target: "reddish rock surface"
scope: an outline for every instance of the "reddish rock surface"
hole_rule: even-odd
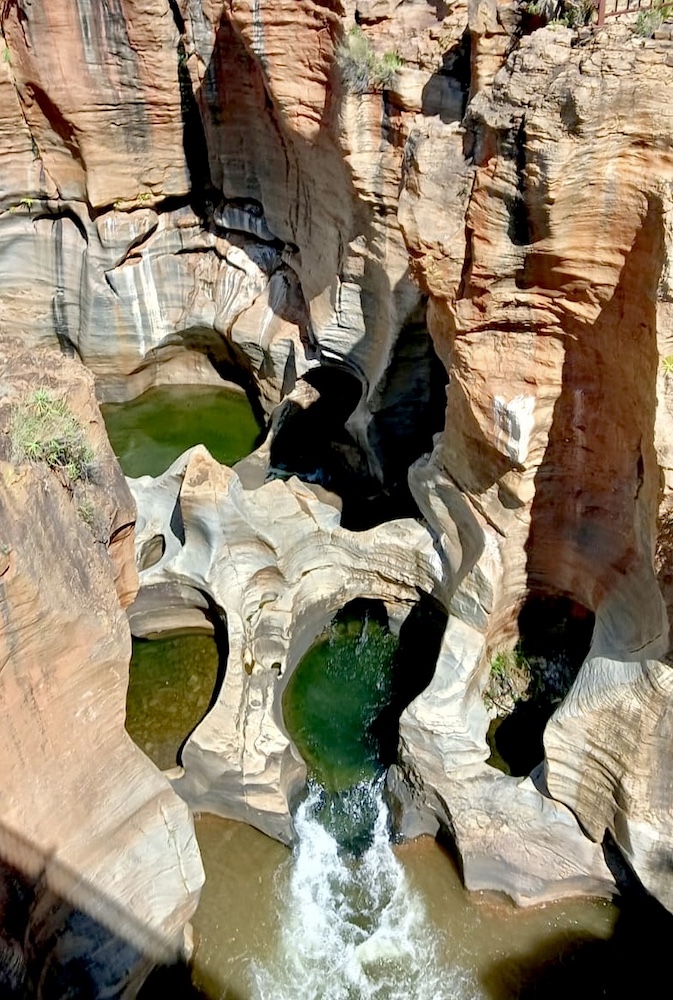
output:
[[[0,827],[0,860],[29,886],[40,880],[40,895],[52,893],[62,906],[76,909],[123,946],[136,948],[135,962],[164,960],[180,952],[184,927],[195,908],[203,876],[189,811],[159,772],[131,741],[123,728],[131,637],[123,608],[134,596],[138,585],[133,559],[134,504],[109,445],[93,394],[93,379],[82,366],[51,351],[23,353],[5,346],[0,414],[0,553],[0,696],[5,720],[0,737],[2,821]],[[91,482],[71,481],[45,463],[19,460],[12,423],[22,400],[33,397],[37,390],[66,401],[91,449]],[[26,930],[26,948],[35,952],[31,961],[60,963],[77,962],[78,943],[65,927],[53,926],[46,952],[35,944],[41,917]],[[29,981],[41,971],[28,965]]]

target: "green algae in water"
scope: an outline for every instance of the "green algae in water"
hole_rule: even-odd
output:
[[[218,677],[218,653],[214,637],[206,635],[192,634],[153,640],[134,639],[127,702],[126,729],[133,740],[163,771],[176,765],[179,747],[208,709]]]
[[[246,395],[230,389],[196,386],[157,386],[128,402],[103,405],[102,410],[111,444],[126,475],[135,478],[145,475],[160,476],[186,449],[202,443],[219,463],[233,465],[253,450],[260,435],[260,428]]]
[[[399,641],[386,626],[370,617],[348,611],[340,613],[326,631],[303,657],[284,692],[283,711],[286,726],[308,768],[309,776],[328,791],[340,793],[361,782],[371,779],[382,770],[382,743],[375,724],[381,713],[389,704],[393,695],[392,666]]]

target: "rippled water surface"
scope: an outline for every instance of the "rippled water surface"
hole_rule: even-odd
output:
[[[188,1000],[582,1000],[666,994],[667,957],[673,924],[650,903],[631,899],[622,910],[610,903],[583,900],[522,911],[495,895],[465,893],[451,856],[431,837],[396,846],[390,841],[387,809],[381,795],[384,739],[379,724],[391,696],[397,642],[381,620],[342,613],[306,656],[285,692],[285,720],[308,764],[311,777],[306,796],[295,813],[296,843],[293,852],[244,824],[203,815],[195,823],[207,880],[194,922],[196,945],[190,984],[180,986],[178,995]],[[162,767],[172,766],[180,743],[205,711],[216,683],[218,664],[214,640],[203,635],[134,644],[127,725],[135,741]],[[167,987],[154,978],[142,993],[146,1000],[165,996]],[[169,994],[177,984],[169,978]]]
[[[295,854],[246,825],[203,815],[195,824],[208,878],[194,923],[198,942],[193,975],[198,992],[209,1000],[328,1000],[375,997],[379,1000],[437,998],[512,1000],[521,996],[579,998],[620,997],[612,970],[620,957],[630,967],[642,952],[642,943],[634,940],[629,948],[609,941],[619,915],[616,906],[602,902],[580,901],[521,912],[500,900],[467,895],[449,855],[430,837],[390,849],[379,845],[370,860],[364,860],[346,892],[342,893],[353,858],[340,858],[319,830],[313,829]],[[365,912],[354,918],[351,906],[361,880],[361,902],[371,902],[373,895],[385,904],[378,916]],[[357,977],[367,973],[374,978],[364,993]],[[375,885],[367,887],[366,877],[379,871]],[[388,975],[393,976],[393,991],[386,992]],[[327,939],[324,950],[316,946],[324,935]]]

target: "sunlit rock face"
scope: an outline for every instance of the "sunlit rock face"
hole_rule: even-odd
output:
[[[670,852],[671,798],[660,783],[638,776],[661,769],[670,666],[658,660],[668,649],[668,444],[668,388],[660,359],[669,355],[668,278],[669,185],[673,163],[668,151],[669,115],[661,103],[672,72],[665,47],[640,42],[623,26],[604,31],[577,47],[573,31],[555,25],[522,38],[498,70],[478,71],[485,36],[491,62],[498,34],[508,35],[507,11],[485,3],[472,8],[474,94],[464,124],[474,166],[464,167],[473,184],[465,210],[465,241],[443,248],[436,215],[425,212],[423,189],[434,199],[441,165],[426,136],[411,167],[400,214],[419,278],[431,294],[430,325],[438,350],[450,368],[446,429],[417,485],[430,515],[452,535],[467,588],[481,594],[477,609],[453,604],[477,664],[471,678],[482,676],[495,651],[517,632],[516,618],[529,592],[568,596],[597,615],[591,650],[570,694],[547,725],[545,775],[550,794],[570,807],[596,843],[608,829],[648,888],[670,906],[670,882],[663,860]],[[462,505],[437,503],[437,485],[444,477]],[[478,584],[484,550],[496,554],[497,572]],[[477,740],[451,751],[457,761],[480,755]],[[447,688],[440,669],[419,707]],[[470,698],[463,694],[459,718],[470,718]],[[420,770],[437,774],[438,759]],[[459,232],[449,210],[446,229]],[[469,659],[462,658],[459,673],[469,672]],[[660,509],[662,531],[654,560]]]
[[[69,3],[14,4],[4,13],[0,81],[0,336],[79,354],[105,399],[127,399],[153,383],[234,379],[257,397],[273,428],[264,450],[234,474],[194,452],[157,482],[134,485],[144,520],[137,551],[144,587],[132,617],[139,632],[157,622],[157,599],[168,602],[157,630],[201,621],[210,600],[228,619],[231,664],[218,703],[187,744],[179,787],[193,805],[245,817],[286,840],[291,835],[286,798],[303,773],[279,721],[283,678],[329,613],[362,592],[408,607],[418,588],[441,599],[450,617],[434,680],[401,717],[401,763],[409,788],[408,830],[444,823],[455,835],[468,886],[502,888],[524,904],[578,891],[609,892],[600,846],[606,828],[649,890],[670,906],[671,801],[666,758],[669,695],[668,610],[673,604],[671,526],[671,178],[668,44],[637,40],[625,26],[579,34],[557,24],[523,35],[518,4],[296,0]],[[547,724],[535,781],[502,775],[487,766],[485,691],[494,654],[518,640],[521,609],[531,595],[570,601],[596,618],[593,639],[570,692]],[[423,523],[397,520],[358,535],[341,527],[336,474],[321,495],[296,481],[264,483],[273,466],[320,480],[317,457],[293,469],[298,447],[336,430],[344,436],[329,442],[366,485],[408,479]],[[349,93],[337,68],[337,46],[357,21],[376,53],[397,52],[402,64],[385,92]],[[410,433],[435,401],[423,339],[426,321],[448,376],[445,429],[435,440]],[[136,586],[121,551],[116,570],[125,602]],[[232,525],[218,541],[220,502]],[[171,523],[176,503],[182,512],[184,539]],[[276,514],[288,532],[276,539]]]
[[[43,967],[50,966],[49,981],[69,965],[102,989],[125,990],[125,977],[140,981],[155,961],[174,958],[182,948],[183,931],[196,906],[203,877],[191,816],[168,782],[132,742],[123,728],[131,637],[124,609],[138,588],[133,556],[134,503],[109,445],[93,393],[93,378],[82,366],[51,351],[13,351],[5,341],[3,390],[0,402],[1,447],[0,688],[5,720],[0,737],[2,820],[0,827],[0,862],[7,933],[23,938],[19,967],[30,995],[41,996]],[[16,412],[21,402],[39,391],[65,401],[91,451],[90,482],[16,455]],[[82,947],[82,939],[108,955],[109,966],[98,983]],[[17,885],[35,905],[23,924],[11,906]]]

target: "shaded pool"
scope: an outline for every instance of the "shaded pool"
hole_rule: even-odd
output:
[[[351,605],[340,612],[300,661],[283,694],[283,715],[288,731],[307,766],[310,777],[330,792],[340,792],[360,782],[374,777],[388,761],[383,760],[383,736],[377,730],[377,721],[393,696],[393,664],[399,641],[390,631],[383,615]]]
[[[176,765],[178,751],[185,739],[204,715],[209,706],[218,678],[218,650],[213,636],[198,634],[187,634],[152,640],[134,639],[127,699],[126,729],[133,740],[163,771]]]
[[[231,389],[214,387],[165,385],[152,388],[133,400],[123,403],[105,404],[101,408],[112,447],[118,457],[125,475],[136,478],[145,475],[159,476],[187,449],[197,444],[204,444],[216,460],[223,464],[232,465],[253,451],[260,434],[260,427],[246,394]]]

